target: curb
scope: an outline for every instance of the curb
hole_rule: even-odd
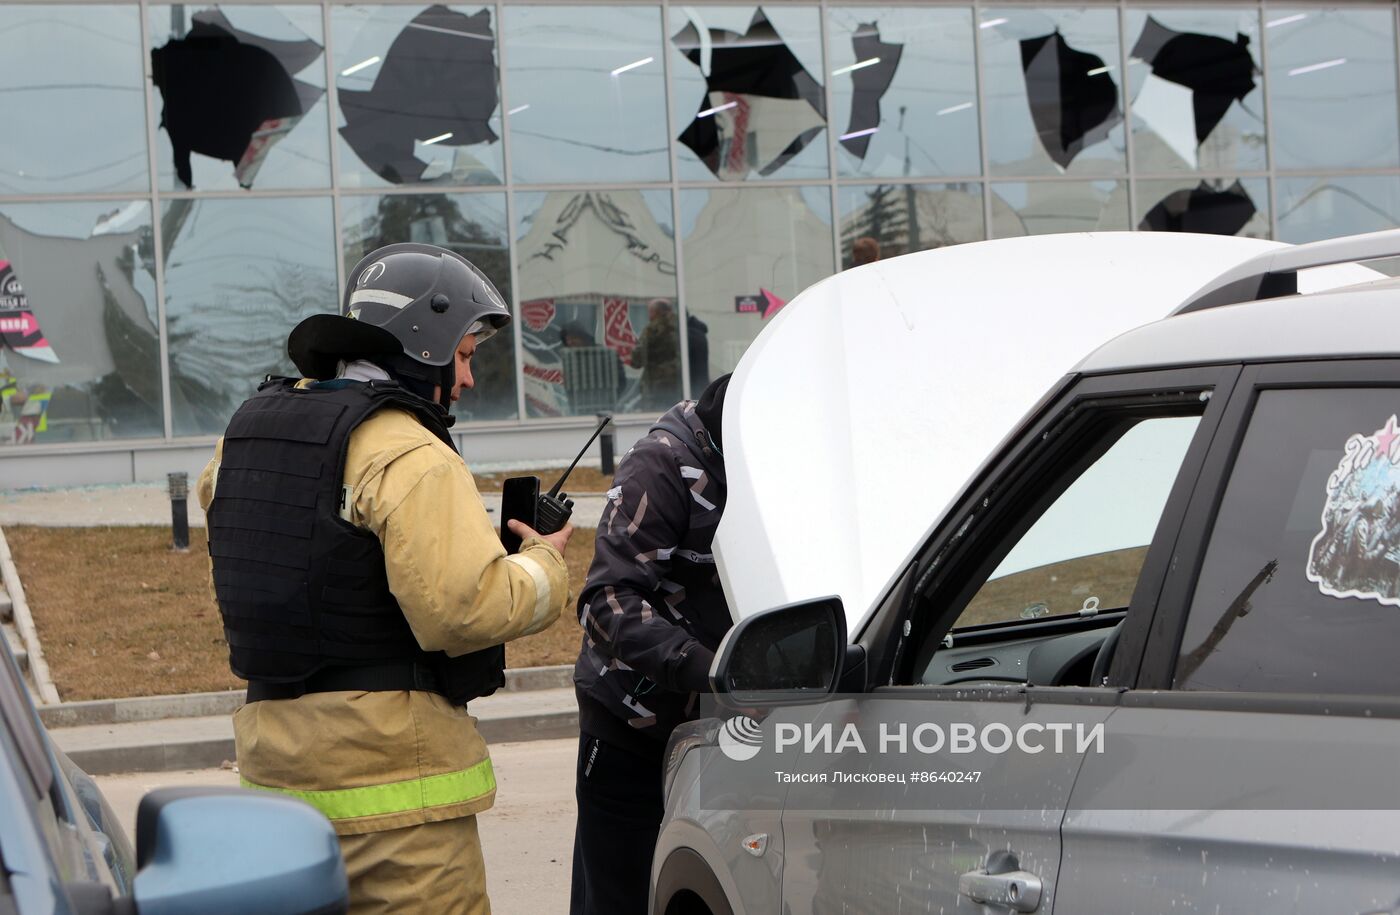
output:
[[[173,718],[196,718],[231,715],[245,703],[246,690],[226,691],[69,702],[39,706],[39,717],[47,729],[163,720]],[[572,687],[573,665],[506,669],[504,692],[519,692]]]
[[[0,577],[11,599],[14,624],[19,633],[28,656],[29,671],[36,687],[37,697],[42,707],[61,703],[61,699],[52,679],[12,556],[2,530],[0,530]]]

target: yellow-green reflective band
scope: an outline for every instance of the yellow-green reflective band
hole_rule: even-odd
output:
[[[494,790],[496,786],[490,758],[460,771],[396,782],[357,788],[307,791],[264,786],[240,777],[242,787],[283,794],[303,800],[319,810],[330,820],[354,818],[403,812],[472,801]]]

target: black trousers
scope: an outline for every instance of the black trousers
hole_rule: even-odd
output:
[[[664,810],[663,785],[663,747],[658,746],[654,755],[640,755],[583,732],[580,736],[576,776],[577,821],[573,859],[570,915],[646,915],[652,858]]]

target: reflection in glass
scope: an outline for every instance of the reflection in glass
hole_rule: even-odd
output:
[[[670,196],[667,191],[566,191],[518,194],[517,255],[519,259],[520,325],[524,356],[523,375],[528,416],[589,415],[597,411],[661,413],[681,398],[679,336],[675,299],[677,290]]]
[[[1005,8],[982,10],[979,25],[983,62],[988,154],[994,175],[1117,174],[1123,172],[1125,143],[1119,94],[1119,50],[1117,12],[1111,9],[1047,9]]]
[[[992,237],[997,238],[1066,232],[1124,230],[1128,229],[1128,207],[1126,183],[1109,180],[1105,181],[1073,181],[1005,182],[992,185]]]
[[[1265,20],[1275,167],[1286,169],[1318,167],[1395,167],[1400,161],[1397,143],[1396,59],[1393,9],[1301,10],[1290,8],[1268,10]]]
[[[0,206],[0,446],[159,436],[163,431],[153,238],[149,203],[137,202],[15,204]]]
[[[980,174],[972,18],[967,9],[843,7],[830,10],[830,36],[833,109],[833,122],[841,128],[837,159],[842,175],[894,177]]]
[[[511,299],[508,235],[504,194],[474,193],[470,194],[399,194],[342,196],[344,257],[347,271],[372,250],[392,243],[413,242],[437,245],[458,252],[485,273],[508,303]],[[475,387],[464,391],[452,409],[461,422],[515,418],[517,414],[514,347],[514,322],[482,344],[471,361]]]
[[[1257,57],[1259,46],[1259,14],[1257,8],[1230,10],[1165,9],[1148,12],[1129,9],[1125,17],[1126,37],[1130,50],[1128,89],[1133,120],[1135,168],[1151,172],[1251,169],[1265,169],[1264,91]]]
[[[0,87],[4,87],[4,142],[0,144],[0,194],[106,192],[148,189],[149,185],[138,8],[134,7],[42,5],[0,5]]]
[[[505,7],[503,35],[507,50],[511,151],[514,180],[533,183],[668,180],[669,172],[661,41],[662,27],[660,8],[645,6],[514,6]]]
[[[202,189],[325,187],[330,183],[320,7],[175,4],[150,7],[152,80],[159,94],[158,164],[162,189]]]
[[[709,373],[712,378],[731,371],[770,318],[803,289],[834,272],[830,194],[826,187],[756,187],[681,191],[681,221],[685,262],[686,306],[690,314],[706,325]]]
[[[783,178],[824,177],[828,172],[824,130],[826,122],[819,13],[815,7],[678,7],[672,9],[669,29],[679,175],[689,179],[743,180],[752,174]]]
[[[1400,176],[1349,176],[1320,178],[1278,178],[1275,183],[1279,240],[1295,244],[1392,228],[1400,226]]]
[[[840,192],[842,267],[846,268],[911,252],[985,239],[985,223],[980,183],[963,184],[842,186]]]
[[[1137,204],[1141,215],[1137,228],[1141,230],[1188,232],[1262,238],[1270,238],[1267,182],[1264,178],[1230,179],[1183,178],[1178,180],[1142,181],[1137,183]]]
[[[338,311],[332,208],[329,198],[165,200],[162,221],[173,422],[175,435],[222,434],[235,407],[252,394],[265,375],[290,375],[296,372],[286,354],[286,337],[298,321],[313,313]]]
[[[492,8],[436,5],[430,6],[336,6],[331,9],[339,107],[340,176],[344,185],[372,187],[427,182],[458,184],[498,184],[503,177],[496,50]]]

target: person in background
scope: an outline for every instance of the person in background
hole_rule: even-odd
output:
[[[631,354],[631,367],[642,370],[641,384],[642,406],[643,410],[663,410],[680,395],[678,325],[673,304],[665,298],[652,299],[648,306],[648,322]]]
[[[869,236],[863,236],[854,240],[852,247],[852,256],[853,266],[859,266],[875,262],[880,259],[880,246],[878,240]]]
[[[692,313],[687,313],[687,351],[689,363],[690,391],[692,396],[698,397],[710,383],[708,326]]]
[[[309,316],[290,333],[287,350],[305,379],[271,378],[236,411],[195,491],[207,514],[213,585],[235,674],[249,681],[247,702],[234,716],[237,758],[243,786],[299,798],[328,816],[340,840],[354,913],[423,911],[485,915],[490,909],[475,815],[493,805],[496,787],[488,751],[465,704],[503,684],[504,642],[549,627],[568,601],[567,572],[562,555],[573,527],[545,536],[513,521],[524,545],[507,556],[449,433],[449,405],[475,384],[470,364],[478,346],[511,319],[491,281],[458,254],[426,244],[398,244],[375,250],[353,268],[341,315]]]
[[[730,375],[724,375],[706,388],[697,401],[682,401],[666,413],[621,460],[597,530],[594,558],[577,605],[584,634],[574,677],[579,706],[580,736],[576,775],[577,816],[570,915],[645,915],[652,857],[663,814],[663,753],[674,726],[697,717],[699,697],[709,691],[708,674],[716,649],[732,622],[715,564],[712,541],[727,499],[722,436],[722,414]]]

